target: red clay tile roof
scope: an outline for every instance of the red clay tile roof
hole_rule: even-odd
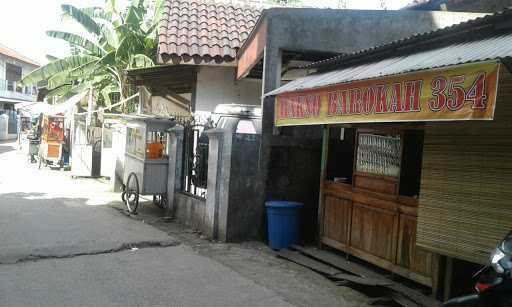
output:
[[[2,44],[0,44],[0,54],[7,56],[25,63],[33,65],[38,67],[41,65],[36,62],[22,55],[16,51]]]
[[[166,0],[164,10],[160,24],[159,39],[159,62],[177,64],[181,62],[192,62],[196,64],[207,63],[213,61],[218,64],[225,62],[231,62],[235,60],[237,51],[247,38],[259,17],[261,10],[252,7],[239,5],[209,2],[203,2],[199,0]]]

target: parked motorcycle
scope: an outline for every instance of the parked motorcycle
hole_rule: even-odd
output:
[[[512,307],[512,231],[505,238],[491,254],[490,260],[490,264],[475,274],[478,280],[475,286],[476,294],[469,295],[455,298],[446,302],[441,306],[448,307],[462,306],[467,307],[479,306],[486,307]]]

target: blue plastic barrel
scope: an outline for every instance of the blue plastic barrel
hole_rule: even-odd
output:
[[[287,201],[266,201],[267,214],[268,234],[268,242],[270,247],[275,250],[278,250],[282,248],[286,248],[298,242],[299,236],[300,210],[303,205],[303,203]]]

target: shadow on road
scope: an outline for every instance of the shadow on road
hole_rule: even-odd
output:
[[[6,142],[0,141],[0,154],[1,154],[15,150],[15,148],[12,144],[14,143],[10,142]]]
[[[63,206],[71,207],[81,207],[84,209],[91,208],[87,204],[88,198],[74,198],[56,197],[52,197],[45,193],[39,192],[14,192],[12,193],[0,193],[0,205],[15,206],[15,210],[26,206],[26,207],[30,206],[31,207],[37,205],[40,209],[44,209],[50,207],[65,207]],[[3,210],[0,206],[0,212]]]
[[[162,247],[176,244],[176,240],[159,230],[137,220],[128,219],[110,206],[91,206],[87,205],[88,198],[74,198],[52,197],[46,193],[34,192],[29,193],[19,192],[0,194],[0,232],[1,236],[0,263],[13,263],[36,259],[73,257],[78,255],[110,253],[128,249],[132,246],[136,246],[140,248],[149,247]]]

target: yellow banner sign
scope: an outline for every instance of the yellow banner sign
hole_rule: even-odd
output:
[[[326,87],[281,94],[276,97],[275,112],[275,126],[306,125],[340,123],[397,122],[475,120],[492,120],[494,115],[499,69],[499,62],[489,62],[454,66],[400,75],[342,84]]]

